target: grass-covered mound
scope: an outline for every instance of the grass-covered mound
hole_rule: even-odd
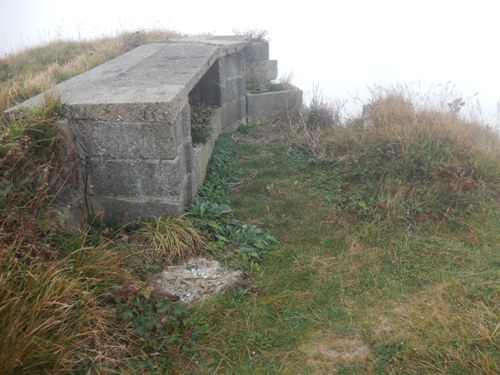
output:
[[[500,168],[500,142],[498,132],[477,122],[464,119],[456,109],[444,110],[442,106],[422,99],[417,100],[401,89],[388,89],[375,93],[369,104],[364,107],[364,119],[352,120],[343,125],[337,124],[318,130],[308,130],[309,137],[304,139],[315,139],[312,143],[305,144],[305,149],[312,153],[320,160],[342,170],[342,189],[354,192],[357,198],[338,203],[341,208],[374,218],[392,219],[395,224],[421,223],[427,220],[458,216],[464,217],[486,202],[492,202],[499,198]]]

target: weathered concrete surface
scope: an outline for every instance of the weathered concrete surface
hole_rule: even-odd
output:
[[[276,60],[271,60],[269,61],[262,61],[258,62],[246,63],[246,72],[245,76],[247,82],[267,82],[272,81],[276,79],[278,75],[278,68]]]
[[[281,117],[285,113],[291,111],[301,109],[303,93],[298,89],[291,89],[293,90],[260,93],[256,94],[247,93],[247,111],[248,121],[271,121]]]
[[[68,113],[69,117],[108,121],[124,121],[169,122],[174,119],[179,111],[179,104],[183,102],[191,90],[217,59],[244,47],[246,43],[237,37],[223,41],[223,45],[215,44],[216,39],[209,39],[213,44],[190,42],[153,43],[141,46],[123,55],[57,85],[54,90],[62,96],[63,103],[72,108]],[[21,104],[29,107],[41,104],[43,95],[39,95]]]
[[[254,41],[247,46],[244,51],[245,57],[246,62],[248,63],[268,61],[269,59],[269,43],[265,41]]]
[[[219,67],[222,114],[222,130],[229,130],[234,123],[246,123],[246,102],[245,95],[246,91],[245,68],[245,58],[243,53],[238,52],[218,60]]]
[[[157,288],[179,297],[183,301],[189,303],[203,300],[211,296],[222,292],[233,286],[237,285],[243,281],[243,275],[241,271],[229,271],[224,269],[218,261],[203,258],[195,258],[187,261],[179,265],[167,267],[162,273],[153,278],[153,282]]]

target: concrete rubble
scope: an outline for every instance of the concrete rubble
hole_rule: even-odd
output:
[[[218,261],[205,258],[193,258],[181,264],[167,267],[164,271],[153,278],[154,285],[160,290],[179,297],[181,301],[189,303],[201,301],[211,296],[222,292],[243,282],[243,273],[240,271],[231,271],[224,269]]]

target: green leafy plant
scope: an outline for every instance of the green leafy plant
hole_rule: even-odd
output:
[[[210,106],[204,103],[199,104],[191,106],[191,136],[193,144],[204,144],[208,142],[212,134],[212,130],[210,126],[210,122],[213,112],[213,107]]]
[[[197,225],[212,242],[208,245],[213,249],[237,249],[246,263],[260,262],[265,254],[277,242],[268,230],[245,224],[233,217],[231,207],[226,203],[226,197],[231,183],[238,177],[233,168],[232,160],[236,152],[235,143],[229,134],[223,134],[218,140],[213,154],[208,166],[207,178],[199,190],[195,201],[188,209],[187,214],[196,220]]]
[[[205,125],[192,125],[191,129],[191,133],[192,143],[196,145],[197,144],[206,144],[210,139],[212,134],[212,130],[209,126]]]
[[[238,173],[235,169],[231,159],[235,156],[237,150],[236,143],[232,138],[231,134],[227,133],[223,133],[218,138],[207,168],[207,174],[204,182],[197,192],[197,197],[201,199],[216,203],[227,203],[227,195],[231,184],[238,179]]]
[[[165,335],[161,341],[162,345],[169,345],[179,340],[182,335],[182,330],[187,328],[189,321],[189,315],[187,307],[183,302],[173,302],[161,295],[161,292],[155,292],[154,287],[150,286],[140,289],[128,286],[117,288],[112,294],[119,315],[124,322],[131,325],[137,335],[143,339],[147,339],[159,335]]]
[[[232,216],[230,207],[225,204],[219,204],[198,199],[189,208],[188,214],[196,219],[199,227],[212,241],[209,246],[213,248],[237,249],[242,255],[243,260],[247,262],[259,262],[270,248],[277,242],[268,230],[262,229],[254,225],[244,224]]]

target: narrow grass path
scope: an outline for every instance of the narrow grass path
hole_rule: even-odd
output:
[[[232,188],[231,205],[239,219],[271,230],[279,242],[253,277],[249,287],[236,289],[217,299],[199,306],[197,313],[204,316],[209,326],[202,341],[193,342],[186,352],[184,374],[441,374],[495,373],[499,370],[498,301],[498,266],[500,222],[497,207],[486,207],[467,222],[436,222],[410,227],[386,220],[366,220],[338,209],[337,200],[340,193],[341,173],[332,166],[312,163],[307,156],[279,141],[267,142],[256,129],[251,135],[238,136],[239,150],[235,162],[244,179]]]

